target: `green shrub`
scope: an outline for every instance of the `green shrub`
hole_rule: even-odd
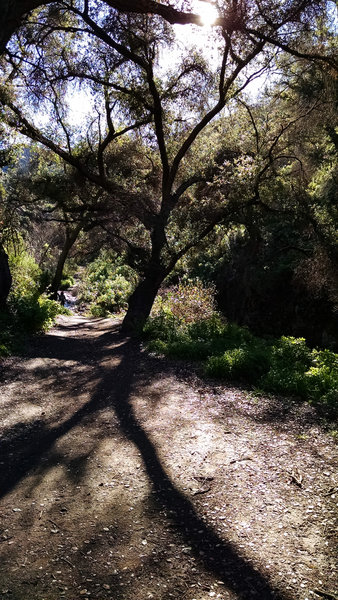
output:
[[[166,350],[166,355],[173,357],[190,360],[203,360],[207,358],[210,354],[211,350],[211,344],[204,341],[192,340],[188,338],[167,343]]]
[[[74,285],[74,278],[71,276],[67,276],[69,277],[66,277],[61,280],[60,289],[62,290],[66,290],[70,288],[70,287]]]
[[[10,348],[8,344],[0,343],[0,358],[4,358],[9,356],[11,353]]]
[[[9,300],[31,296],[39,294],[40,284],[41,286],[40,279],[42,272],[32,256],[28,252],[25,248],[23,242],[15,250],[10,247],[8,251],[9,259],[9,264],[13,280],[9,298]]]
[[[185,285],[181,283],[162,292],[156,297],[151,315],[143,329],[143,333],[146,338],[157,339],[170,342],[176,341],[199,340],[205,340],[209,341],[211,336],[216,337],[222,334],[224,322],[214,309],[214,287],[205,288],[199,281],[195,283],[189,283]]]
[[[168,313],[169,314],[164,314],[148,319],[143,329],[143,334],[145,338],[152,339],[156,339],[169,342],[184,338],[185,334],[185,329],[179,321],[172,314]]]
[[[51,300],[46,296],[43,295],[38,297],[33,297],[35,296],[18,298],[10,304],[10,309],[12,316],[14,322],[21,326],[24,332],[29,332],[29,333],[45,331],[54,323],[56,317],[60,312],[60,305],[55,301]]]
[[[337,411],[338,405],[338,355],[328,350],[320,350],[322,351],[312,350],[313,364],[305,374],[306,391],[308,396],[313,403],[319,403],[327,408],[328,411],[333,412]]]
[[[272,366],[278,365],[281,369],[288,369],[304,371],[310,366],[312,359],[312,353],[309,347],[307,346],[304,338],[298,338],[282,336],[273,348],[271,359]]]
[[[304,397],[307,391],[306,387],[305,374],[310,367],[312,362],[312,355],[311,351],[307,346],[304,338],[298,338],[282,336],[272,348],[271,355],[271,366],[269,371],[262,379],[261,384],[265,390],[289,394],[295,394]]]
[[[98,258],[95,260],[84,270],[79,288],[78,303],[87,308],[91,315],[98,317],[108,316],[121,310],[126,308],[128,299],[130,295],[133,291],[137,282],[137,276],[134,270],[127,265],[122,264],[123,258],[111,251],[102,250]]]
[[[161,311],[157,306],[157,316],[148,319],[144,330],[149,350],[172,357],[205,361],[204,372],[209,376],[232,381],[241,380],[257,386],[262,390],[288,395],[295,395],[317,405],[328,414],[335,415],[337,411],[338,389],[338,355],[328,350],[310,350],[303,338],[285,337],[270,342],[253,336],[248,329],[227,323],[216,312],[206,318],[194,321],[172,313],[172,293],[166,297],[165,303],[161,299]]]
[[[228,330],[229,326],[219,314],[215,312],[210,316],[201,320],[196,321],[192,323],[188,326],[188,333],[192,340],[208,340],[212,339],[223,338]]]
[[[263,388],[270,391],[299,396],[314,404],[319,405],[328,412],[333,413],[337,412],[338,404],[338,355],[328,350],[312,350],[307,347],[304,338],[283,337],[272,347],[270,371],[262,379],[260,383]]]
[[[40,295],[40,282],[41,271],[31,255],[27,252],[22,244],[16,252],[10,251],[9,258],[13,280],[12,286],[8,300],[8,310],[0,313],[0,356],[3,357],[20,350],[26,335],[44,331],[54,323],[57,314],[64,311],[58,303],[49,299],[44,295]]]
[[[39,287],[39,291],[41,294],[45,292],[48,289],[52,282],[53,276],[51,270],[45,269],[43,270],[42,270],[38,281]]]
[[[8,356],[11,352],[12,346],[12,338],[13,334],[12,329],[12,322],[11,317],[9,313],[0,311],[0,357],[4,357]]]
[[[232,380],[243,380],[252,383],[256,383],[261,380],[262,375],[268,371],[270,363],[270,350],[268,345],[257,341],[258,342],[225,351],[221,356],[211,356],[208,360],[205,366],[205,373],[210,376]]]

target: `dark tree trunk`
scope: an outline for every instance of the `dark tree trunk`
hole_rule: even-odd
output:
[[[57,293],[60,288],[65,262],[73,245],[75,242],[82,228],[82,224],[80,224],[69,234],[68,232],[66,235],[66,239],[61,253],[58,260],[53,280],[51,285],[50,292],[50,296],[53,300],[57,298]]]
[[[0,12],[1,16],[0,33],[0,54],[4,51],[7,43],[12,35],[22,23],[24,15],[26,14],[38,6],[51,2],[53,0],[0,0]]]
[[[6,309],[6,302],[11,286],[12,282],[12,278],[9,267],[8,261],[8,257],[0,242],[0,309]]]
[[[158,291],[166,275],[165,271],[153,275],[149,275],[140,282],[131,296],[129,300],[127,312],[122,324],[122,331],[128,333],[134,333],[142,329],[149,315]]]
[[[120,11],[143,14],[157,14],[161,16],[170,23],[189,24],[201,25],[201,20],[199,16],[191,13],[187,13],[177,10],[171,6],[167,6],[154,0],[106,0],[107,4]],[[22,22],[24,15],[28,13],[34,8],[51,3],[54,0],[0,0],[0,13],[1,17],[0,28],[0,53],[4,52],[7,43],[14,32],[18,29]]]

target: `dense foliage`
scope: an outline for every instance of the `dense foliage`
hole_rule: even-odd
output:
[[[81,271],[81,278],[78,291],[78,306],[83,310],[85,310],[95,317],[110,316],[111,314],[118,313],[127,307],[128,299],[134,288],[137,282],[137,275],[114,251],[101,251],[98,257],[89,264],[86,268]]]
[[[186,309],[187,318],[176,310],[176,293],[169,291],[154,310],[154,315],[148,321],[144,329],[144,335],[150,350],[170,356],[190,360],[203,360],[205,375],[223,380],[248,383],[261,390],[287,395],[293,395],[317,405],[323,413],[330,416],[337,416],[338,380],[338,355],[331,351],[312,349],[308,347],[304,338],[299,338],[283,336],[279,339],[255,337],[248,329],[225,321],[216,311],[210,312],[210,289],[204,289],[204,296],[207,300],[204,319],[199,311],[195,312],[196,294],[201,298],[201,284],[196,285],[180,286],[180,294]]]
[[[58,303],[48,298],[45,294],[41,294],[41,280],[42,272],[35,260],[27,251],[22,241],[9,249],[9,259],[13,280],[12,288],[9,296],[7,309],[0,311],[0,357],[6,356],[14,351],[18,352],[22,351],[27,335],[47,330],[54,322],[56,316],[65,310]]]

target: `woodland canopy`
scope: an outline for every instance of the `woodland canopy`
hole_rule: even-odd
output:
[[[337,160],[338,136],[336,124],[337,92],[336,34],[332,2],[299,0],[275,3],[268,0],[216,1],[218,16],[208,34],[201,37],[202,23],[193,2],[115,1],[26,2],[15,3],[5,0],[1,33],[2,47],[0,91],[3,163],[1,212],[2,276],[1,300],[4,304],[9,290],[5,251],[16,234],[26,241],[43,263],[41,247],[54,245],[52,277],[47,281],[52,295],[59,289],[67,259],[76,246],[83,262],[97,256],[101,246],[119,254],[133,272],[133,287],[123,325],[126,331],[142,325],[149,315],[160,287],[170,278],[193,275],[217,283],[222,310],[230,318],[271,332],[280,312],[281,295],[286,317],[278,319],[281,330],[292,318],[305,330],[310,319],[324,314],[320,329],[333,330],[337,312]],[[87,97],[87,114],[75,123],[76,101]],[[175,23],[186,31],[186,41],[178,33]]]

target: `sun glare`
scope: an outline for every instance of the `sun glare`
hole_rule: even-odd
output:
[[[196,4],[197,6],[197,11],[201,19],[202,25],[206,27],[212,26],[215,22],[218,16],[218,13],[216,7],[208,1],[199,0]]]

